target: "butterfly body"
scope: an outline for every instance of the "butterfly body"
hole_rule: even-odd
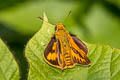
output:
[[[62,23],[58,23],[57,25],[56,23],[55,32],[55,33],[48,45],[45,50],[44,55],[45,59],[47,62],[49,64],[55,67],[62,69],[62,70],[67,68],[71,68],[78,64],[79,65],[89,65],[90,61],[89,60],[87,57],[88,50],[86,46],[84,46],[86,45],[81,42],[83,41],[81,41],[77,38],[75,36],[71,36],[65,29]]]
[[[72,44],[70,44],[68,35],[69,35],[65,30],[63,25],[61,24],[63,23],[60,23],[56,24],[57,29],[56,27],[56,32],[55,37],[57,41],[58,39],[59,43],[58,44],[60,45],[60,49],[61,53],[60,52],[61,56],[60,56],[62,60],[61,60],[63,64],[60,66],[64,68],[65,66],[67,68],[73,65],[73,63],[71,53],[71,47],[70,49],[71,45]]]

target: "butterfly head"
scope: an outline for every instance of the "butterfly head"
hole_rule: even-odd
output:
[[[55,29],[56,31],[61,30],[65,30],[64,25],[61,23],[57,23],[55,27]]]

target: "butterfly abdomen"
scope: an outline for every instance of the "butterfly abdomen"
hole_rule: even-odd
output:
[[[71,57],[71,54],[70,56],[69,51],[65,50],[67,51],[64,51],[63,55],[64,53],[64,58],[66,66],[74,65],[73,64]]]

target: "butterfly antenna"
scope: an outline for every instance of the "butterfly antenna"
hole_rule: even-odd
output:
[[[45,21],[42,17],[38,16],[40,17],[36,17],[39,18],[41,20],[47,22],[45,23],[49,23],[48,21]],[[50,23],[53,25],[55,24]]]
[[[36,17],[38,18],[43,21],[44,21],[42,17]]]
[[[71,13],[71,10],[70,10],[67,16],[64,21],[65,22],[68,18]]]
[[[47,22],[48,24],[48,21],[46,21],[41,17],[36,17],[43,21]]]

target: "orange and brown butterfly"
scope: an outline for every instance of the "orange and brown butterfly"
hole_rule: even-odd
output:
[[[55,25],[55,32],[54,36],[53,36],[45,49],[44,54],[44,58],[46,62],[52,66],[53,66],[62,70],[68,68],[72,68],[76,65],[90,65],[90,61],[87,56],[88,56],[88,49],[84,43],[79,39],[75,36],[74,35],[70,35],[65,29],[63,24],[61,23],[59,23]]]

